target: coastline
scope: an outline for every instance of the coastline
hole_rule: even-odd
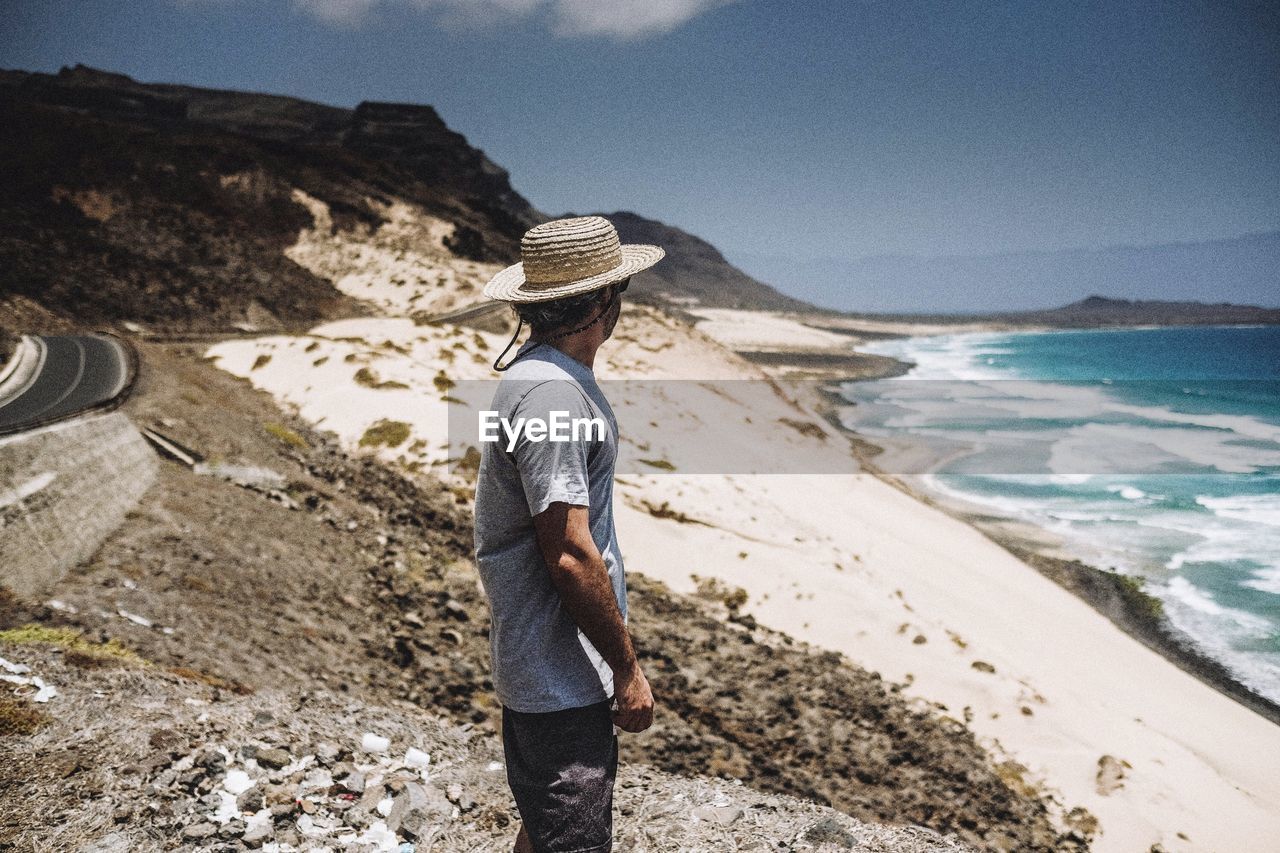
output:
[[[974,528],[994,543],[1091,607],[1125,633],[1197,679],[1280,727],[1280,705],[1246,686],[1224,665],[1197,648],[1191,640],[1178,633],[1161,611],[1161,601],[1141,590],[1140,582],[1117,572],[1104,570],[1080,560],[1050,553],[1043,541],[1031,536],[1020,536],[1011,532],[1008,520],[965,511],[880,469],[873,462],[881,447],[840,425],[833,408],[828,421],[849,435],[853,451],[866,471],[922,503],[934,507]]]
[[[838,408],[851,405],[837,390],[842,383],[875,381],[904,375],[915,366],[908,361],[867,353],[859,354],[885,360],[878,370],[855,371],[851,375],[823,377],[832,382],[817,395],[815,408],[831,426],[849,439],[852,451],[863,469],[928,506],[932,506],[980,531],[984,536],[1093,608],[1117,627],[1187,673],[1280,727],[1280,705],[1246,685],[1225,665],[1211,657],[1169,622],[1160,600],[1142,590],[1141,580],[1095,566],[1077,558],[1055,553],[1048,542],[1053,534],[1028,522],[1018,522],[969,509],[911,484],[905,478],[886,472],[875,460],[887,451],[884,445],[846,427],[838,416]],[[967,330],[972,332],[1001,331],[1021,333],[1072,332],[1080,329],[1006,329],[995,327]],[[904,438],[895,450],[899,463],[915,442]],[[875,339],[918,336],[905,332],[874,335]],[[1162,328],[1150,325],[1132,325],[1123,329]],[[1041,535],[1026,535],[1026,527]]]
[[[739,577],[751,593],[752,611],[762,622],[818,645],[840,649],[891,678],[904,678],[911,693],[940,707],[962,708],[965,720],[994,752],[1031,771],[1041,789],[1059,804],[1063,821],[1081,813],[1097,817],[1101,830],[1093,842],[1098,851],[1144,849],[1156,842],[1168,850],[1265,849],[1260,840],[1274,821],[1255,809],[1265,803],[1273,815],[1280,793],[1267,768],[1280,760],[1280,734],[1266,704],[1250,704],[1233,677],[1140,616],[1148,601],[1121,579],[1054,554],[1047,535],[1031,528],[997,537],[975,515],[958,512],[878,471],[879,445],[834,425],[831,410],[839,382],[902,374],[910,365],[892,359],[852,376],[812,371],[813,332],[826,333],[828,350],[846,355],[868,339],[968,332],[1024,331],[983,324],[968,328],[902,325],[861,337],[852,322],[838,332],[804,325],[805,318],[777,313],[703,309],[698,327],[801,399],[865,467],[860,477],[806,479],[803,485],[759,484],[758,504],[786,513],[779,521],[832,532],[847,547],[865,548],[858,578],[804,567],[803,554],[776,555],[774,568],[798,587],[794,604],[773,603],[777,591],[728,564],[715,567],[723,577]],[[1002,653],[982,652],[972,667],[1007,680],[1004,688],[981,687],[952,667],[932,640],[941,628],[958,648],[961,660],[995,644]],[[886,586],[904,609],[897,647],[860,622],[892,619],[891,610],[875,612],[872,604]],[[1102,785],[1103,766],[1115,758],[1128,774],[1123,793]],[[1013,725],[1003,707],[1011,697],[1021,704],[1025,725]],[[787,351],[805,353],[803,370],[788,369]],[[718,543],[704,540],[697,543],[709,556]],[[772,353],[766,359],[752,358],[744,351]],[[1094,751],[1092,771],[1081,753]],[[646,528],[645,536],[660,537],[660,528]],[[807,606],[800,599],[816,596],[821,603]],[[664,548],[652,556],[673,558]]]

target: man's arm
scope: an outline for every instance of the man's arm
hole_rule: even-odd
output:
[[[631,732],[642,732],[652,724],[653,697],[647,680],[639,666],[628,631],[616,602],[607,569],[590,533],[588,508],[555,501],[533,519],[539,548],[551,578],[569,615],[612,669],[617,707],[613,720],[619,728]]]

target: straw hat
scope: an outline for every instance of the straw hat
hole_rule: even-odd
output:
[[[506,268],[493,277],[483,290],[486,297],[507,302],[540,302],[589,292],[622,280],[657,263],[666,254],[662,248],[649,245],[621,245],[616,229],[608,220],[598,216],[586,216],[549,221],[527,231],[521,241],[522,262]]]

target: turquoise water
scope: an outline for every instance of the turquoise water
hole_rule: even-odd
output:
[[[919,479],[924,487],[1003,516],[1033,523],[1060,536],[1066,550],[1091,563],[1143,577],[1147,590],[1161,599],[1173,624],[1255,690],[1280,702],[1280,327],[1203,327],[1189,328],[938,336],[881,342],[867,349],[918,364],[905,378],[846,385],[845,396],[854,402],[848,425],[870,435],[912,437],[938,449],[939,465]]]

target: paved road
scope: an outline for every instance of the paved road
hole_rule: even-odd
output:
[[[11,398],[0,399],[0,432],[11,432],[74,414],[110,401],[123,392],[129,380],[129,357],[123,345],[111,337],[96,335],[76,336],[42,336],[36,339],[44,354],[39,370],[27,387]]]

